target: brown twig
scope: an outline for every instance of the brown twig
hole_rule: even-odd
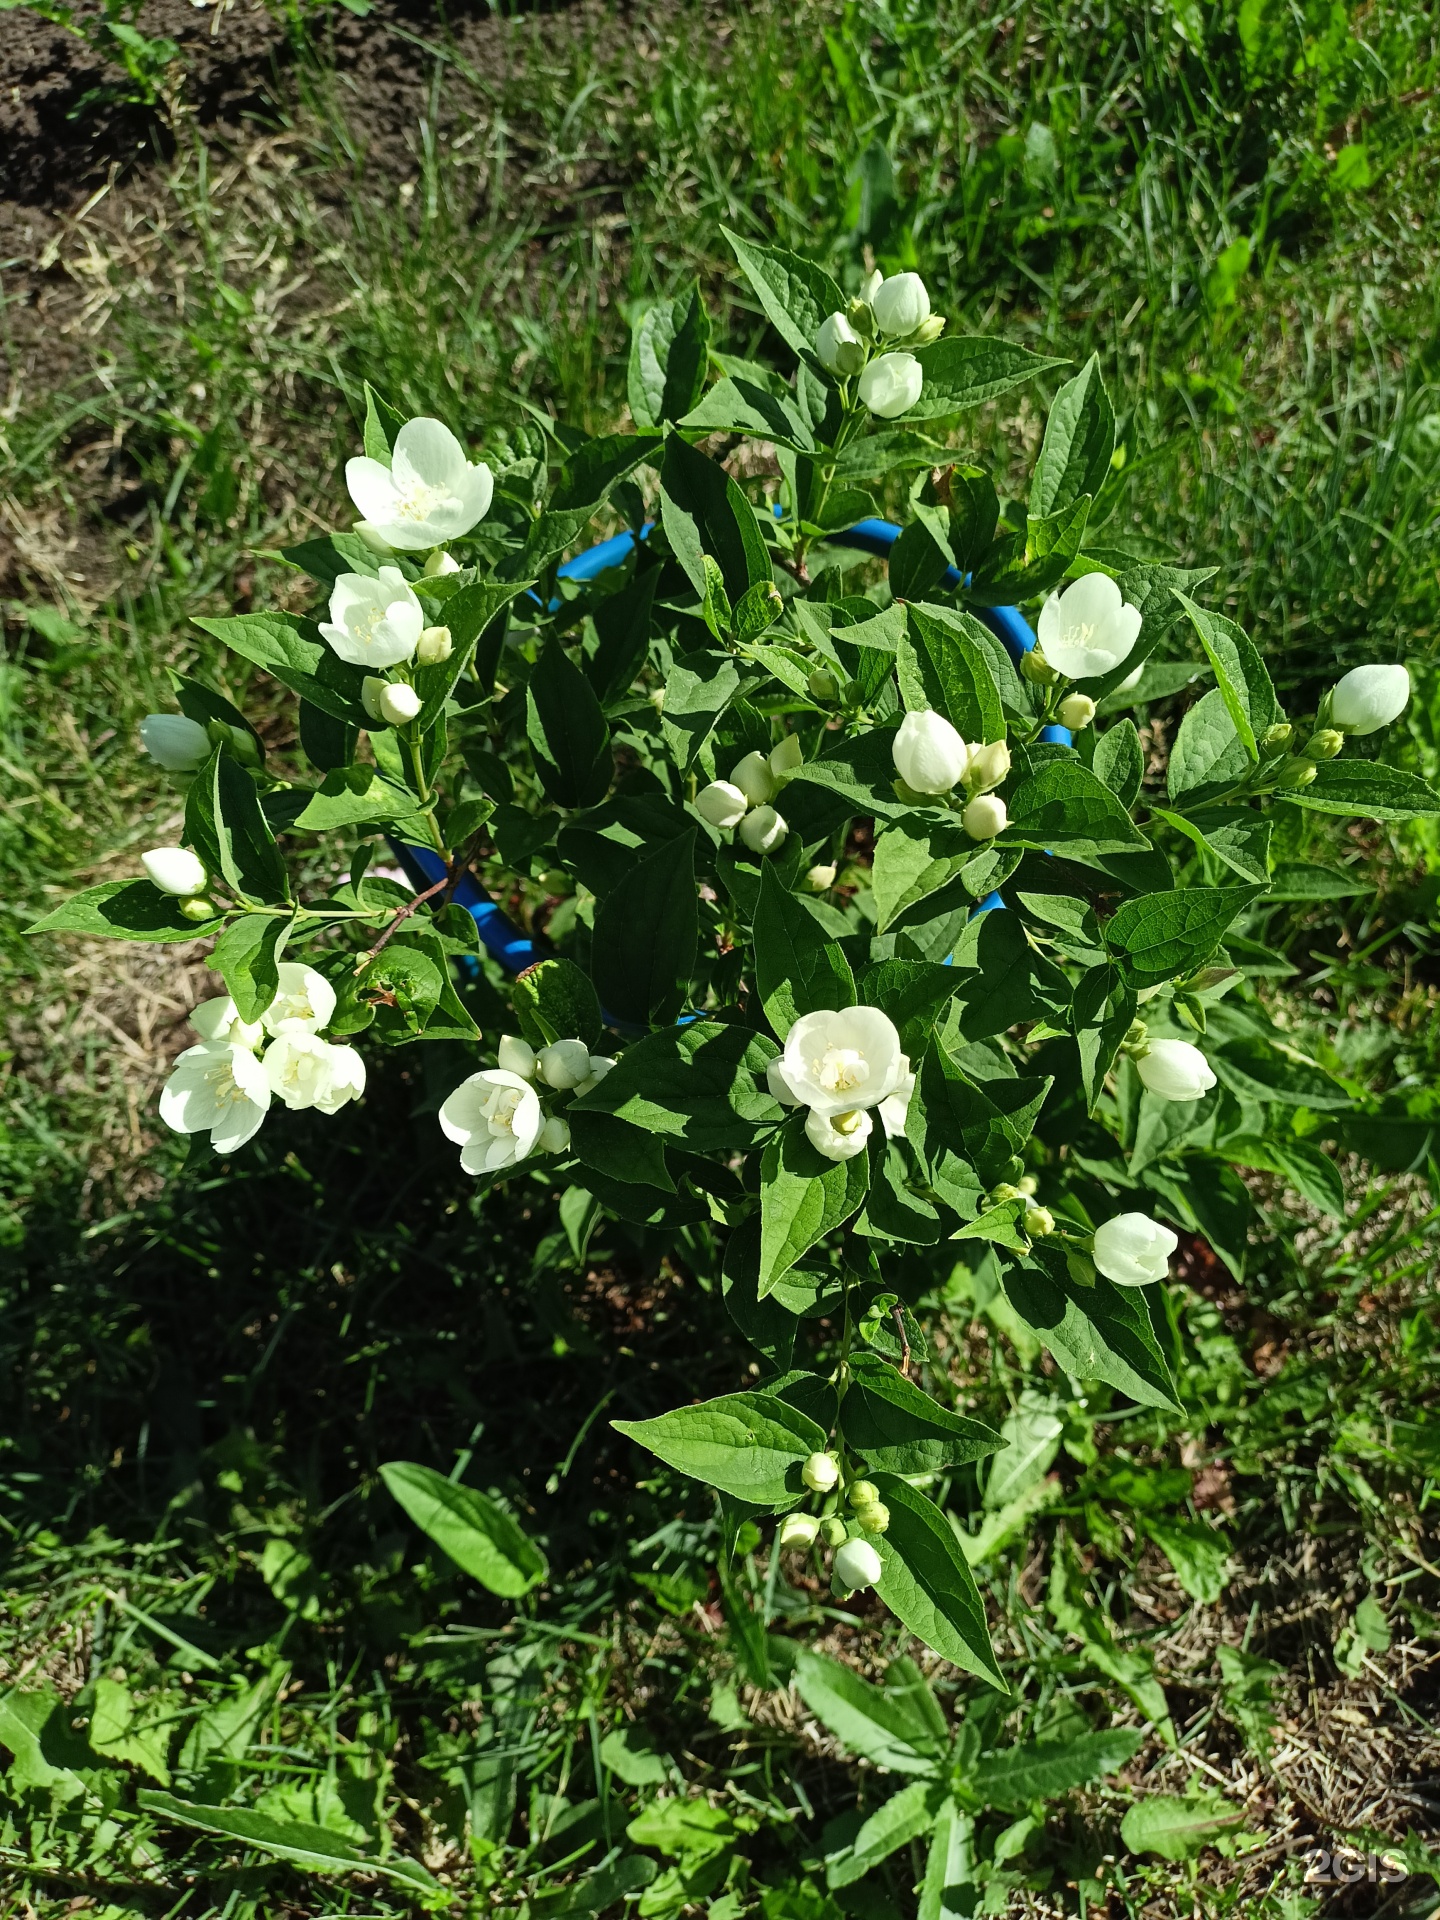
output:
[[[415,913],[423,903],[452,884],[452,877],[448,869],[446,874],[399,909],[374,945],[357,961],[354,971],[358,974],[371,964],[405,920]]]
[[[898,1303],[891,1308],[902,1347],[902,1375],[908,1379],[908,1373],[911,1357],[911,1352],[901,1307]]]

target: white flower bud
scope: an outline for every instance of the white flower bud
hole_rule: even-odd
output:
[[[649,694],[647,698],[657,714],[663,714],[665,702],[665,691],[663,687],[654,688]]]
[[[749,806],[760,806],[774,798],[777,787],[767,756],[753,750],[744,756],[731,772],[730,783],[741,791]]]
[[[1159,1223],[1137,1211],[1114,1216],[1097,1229],[1093,1243],[1093,1258],[1099,1271],[1118,1285],[1142,1286],[1164,1279],[1168,1272],[1168,1261],[1178,1245],[1178,1237]]]
[[[971,751],[952,724],[941,715],[930,711],[915,711],[906,714],[894,739],[891,755],[898,774],[907,787],[920,794],[937,795],[949,792],[966,774]]]
[[[739,837],[746,847],[757,853],[766,854],[774,852],[782,845],[788,834],[788,826],[782,816],[770,805],[761,805],[749,812],[739,826]]]
[[[497,1064],[500,1069],[528,1080],[534,1077],[536,1066],[536,1053],[529,1043],[517,1036],[505,1035],[500,1038],[497,1048]]]
[[[381,718],[392,726],[402,726],[414,720],[421,710],[422,702],[420,696],[414,687],[404,682],[386,683],[378,697],[378,702]]]
[[[891,352],[872,360],[860,376],[858,392],[861,403],[878,418],[893,419],[905,413],[919,401],[925,378],[921,364],[913,355],[905,352]]]
[[[858,298],[868,305],[872,305],[875,297],[884,282],[884,276],[878,269],[874,269],[861,281]]]
[[[551,1116],[544,1121],[537,1142],[537,1151],[549,1153],[561,1153],[569,1147],[571,1135],[567,1121],[561,1116]]]
[[[932,344],[941,337],[947,324],[946,317],[932,314],[909,338],[907,344],[913,348],[917,348]]]
[[[864,1151],[873,1128],[871,1113],[859,1108],[829,1116],[812,1108],[806,1117],[805,1132],[807,1139],[823,1157],[836,1162],[852,1159]]]
[[[1158,1097],[1168,1102],[1194,1102],[1216,1084],[1216,1077],[1202,1051],[1188,1041],[1169,1039],[1155,1039],[1148,1042],[1148,1050],[1136,1059],[1136,1069],[1143,1086]]]
[[[1004,802],[995,794],[984,794],[972,799],[964,809],[961,818],[965,831],[974,839],[982,841],[992,839],[1004,830],[1009,820]]]
[[[834,1575],[846,1588],[857,1590],[871,1587],[882,1577],[883,1563],[877,1551],[869,1542],[859,1539],[848,1539],[836,1552],[834,1562]]]
[[[461,564],[445,550],[437,549],[428,557],[423,569],[424,576],[428,578],[439,577],[461,571]]]
[[[162,847],[141,854],[142,864],[152,883],[162,892],[182,899],[201,894],[207,882],[207,872],[203,863],[191,850],[180,847]]]
[[[138,729],[143,750],[165,770],[173,772],[193,772],[210,756],[211,744],[204,726],[183,714],[148,714]]]
[[[827,1452],[814,1452],[806,1460],[801,1472],[802,1481],[810,1491],[820,1494],[828,1493],[839,1483],[840,1469],[834,1457]]]
[[[1008,744],[1002,740],[974,746],[970,749],[969,760],[965,776],[966,787],[973,793],[986,792],[1001,784],[1008,776],[1011,766],[1011,757]]]
[[[453,652],[453,638],[449,626],[441,625],[423,628],[416,643],[415,660],[418,666],[427,666],[440,664],[449,659]]]
[[[1405,667],[1397,665],[1366,665],[1354,669],[1344,675],[1332,692],[1330,717],[1334,726],[1347,734],[1367,735],[1392,722],[1403,712],[1410,698],[1410,677]]]
[[[737,825],[747,812],[749,803],[744,792],[730,781],[716,780],[697,793],[694,806],[704,819],[717,828],[728,829]]]
[[[816,353],[823,366],[836,377],[848,378],[860,372],[865,364],[866,350],[864,343],[844,314],[835,311],[823,321],[816,336]]]
[[[590,1075],[590,1055],[584,1043],[577,1039],[565,1039],[547,1046],[539,1051],[535,1064],[535,1071],[543,1082],[558,1091],[571,1090]]]
[[[1086,695],[1074,692],[1061,701],[1057,714],[1060,723],[1073,732],[1078,732],[1089,726],[1095,717],[1096,703]]]
[[[928,292],[921,277],[913,272],[904,272],[885,279],[871,297],[870,302],[878,330],[883,334],[898,338],[912,334],[930,318],[930,302]]]
[[[815,864],[807,872],[802,883],[804,891],[817,894],[825,892],[835,885],[838,869],[835,864]]]
[[[782,1550],[807,1549],[814,1544],[820,1529],[820,1522],[816,1516],[799,1512],[792,1512],[783,1519],[778,1532],[777,1543]]]
[[[777,782],[781,783],[803,764],[803,751],[799,737],[789,734],[773,748],[768,757],[768,769]]]
[[[839,698],[840,688],[835,676],[828,668],[820,668],[810,673],[807,683],[807,690],[815,701],[822,704],[831,704]]]

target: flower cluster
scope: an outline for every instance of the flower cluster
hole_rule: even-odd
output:
[[[314,1108],[331,1115],[365,1091],[364,1060],[353,1047],[325,1040],[321,1032],[335,1013],[336,991],[320,973],[297,963],[280,963],[278,992],[256,1022],[242,1020],[233,997],[219,996],[198,1004],[189,1021],[202,1040],[180,1054],[159,1100],[162,1120],[175,1131],[188,1134],[208,1132],[211,1146],[223,1153],[237,1149],[257,1133],[274,1097],[291,1110]]]
[[[561,1153],[570,1145],[570,1125],[560,1113],[546,1114],[537,1085],[559,1093],[582,1094],[591,1090],[615,1064],[612,1058],[592,1054],[579,1039],[562,1039],[537,1050],[518,1036],[503,1036],[498,1043],[496,1068],[480,1070],[466,1079],[450,1094],[440,1109],[439,1119],[444,1135],[461,1147],[461,1168],[473,1176],[502,1172],[536,1153]]]
[[[893,1022],[879,1009],[861,1006],[840,1010],[816,1010],[799,1017],[789,1029],[782,1052],[767,1068],[768,1089],[784,1106],[808,1108],[804,1128],[807,1139],[826,1159],[843,1162],[864,1151],[873,1130],[872,1114],[878,1112],[886,1137],[902,1136],[915,1078]]]
[[[788,824],[772,804],[781,787],[803,761],[800,741],[791,734],[778,743],[768,755],[753,750],[745,754],[726,779],[713,780],[696,795],[694,805],[706,822],[723,831],[737,829],[741,842],[753,852],[764,855],[778,851],[788,836]]]
[[[967,744],[950,721],[928,709],[907,712],[894,738],[892,755],[898,778],[896,790],[900,797],[920,803],[950,796],[962,782],[968,798],[960,816],[965,830],[976,840],[991,840],[1009,824],[1004,802],[991,791],[1007,779],[1011,765],[1010,749],[1004,740],[974,745]]]
[[[894,419],[910,410],[919,401],[924,383],[924,368],[911,349],[929,345],[940,337],[946,323],[944,317],[932,314],[928,291],[920,275],[909,271],[887,277],[872,271],[845,312],[834,311],[822,322],[815,340],[815,353],[826,370],[845,381],[858,375],[858,399],[876,418]],[[885,350],[874,354],[874,345],[884,342]]]

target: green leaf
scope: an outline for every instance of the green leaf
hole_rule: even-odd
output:
[[[306,700],[331,715],[363,730],[374,727],[362,700],[363,670],[340,660],[319,635],[315,622],[293,615],[271,612],[224,618],[195,618],[194,624],[264,670]]]
[[[280,549],[278,557],[291,566],[307,574],[329,592],[342,574],[355,573],[375,578],[383,561],[359,534],[337,532]]]
[[[338,719],[332,714],[302,698],[298,707],[299,734],[302,751],[313,766],[324,772],[346,768],[353,760],[359,739],[358,727]]]
[[[155,887],[148,879],[106,882],[76,894],[29,927],[26,933],[67,932],[89,937],[114,938],[146,943],[191,941],[212,935],[223,923],[220,915],[198,923],[182,916],[179,900]]]
[[[846,1886],[863,1877],[895,1851],[930,1831],[949,1797],[948,1787],[943,1781],[922,1779],[911,1782],[867,1819],[848,1848],[826,1858],[826,1884],[832,1888]]]
[[[394,1043],[418,1037],[440,1002],[445,983],[441,967],[427,953],[396,938],[365,966],[364,971],[353,979],[356,997],[375,1008],[374,1030],[379,1037]]]
[[[97,1754],[138,1767],[163,1787],[170,1786],[169,1750],[178,1712],[176,1695],[165,1696],[142,1703],[134,1700],[125,1685],[101,1674],[94,1683],[94,1702],[86,1739]]]
[[[1304,861],[1275,862],[1270,878],[1270,902],[1305,902],[1351,898],[1375,891],[1375,883],[1357,870],[1343,870]]]
[[[927,1856],[924,1879],[921,1888],[916,1920],[967,1920],[977,1907],[974,1817],[950,1798],[939,1812]]]
[[[387,1489],[419,1529],[465,1571],[498,1597],[515,1599],[545,1580],[549,1570],[544,1555],[503,1508],[476,1490],[457,1483],[420,1464],[400,1461],[382,1464],[380,1471]]]
[[[804,762],[793,774],[787,792],[793,793],[798,784],[811,783],[831,791],[847,803],[853,813],[887,819],[909,809],[909,804],[897,801],[894,790],[895,772],[893,757],[894,728],[885,727],[842,737],[818,758]]]
[[[761,1255],[758,1294],[763,1299],[812,1246],[858,1211],[868,1187],[869,1158],[863,1153],[841,1163],[823,1158],[805,1137],[803,1118],[796,1114],[766,1146],[761,1167]]]
[[[917,352],[925,376],[919,401],[905,416],[907,425],[926,419],[941,418],[991,401],[1065,362],[1031,353],[1025,349],[994,337],[960,335],[943,338]]]
[[[406,423],[406,417],[387,402],[367,381],[364,387],[366,406],[363,439],[364,451],[367,456],[378,461],[388,469],[391,463],[394,442],[400,430]]]
[[[973,914],[964,927],[954,949],[953,964],[960,973],[960,1034],[966,1042],[975,1042],[1006,1031],[1016,1024],[1036,1017],[1041,1009],[1040,988],[1066,984],[1058,969],[1030,946],[1019,914],[1007,911],[986,910]]]
[[[591,514],[604,504],[618,483],[659,452],[664,443],[661,435],[653,432],[614,433],[586,440],[568,456],[559,480],[547,503],[547,511],[563,514],[585,511]]]
[[[587,1169],[623,1183],[652,1187],[667,1194],[678,1191],[667,1162],[662,1138],[609,1115],[574,1108],[566,1115],[570,1126],[572,1151]]]
[[[949,1412],[879,1356],[857,1353],[850,1358],[850,1380],[841,1407],[841,1428],[847,1444],[874,1469],[906,1476],[924,1474],[987,1456],[1006,1445],[1001,1436],[979,1422]]]
[[[736,1829],[734,1817],[725,1808],[713,1806],[703,1799],[674,1797],[653,1803],[627,1825],[627,1836],[638,1844],[651,1846],[666,1854],[682,1856],[694,1853],[709,1853],[725,1846],[734,1836]]]
[[[1046,1476],[1058,1451],[1065,1428],[1052,1401],[1033,1389],[1026,1389],[1002,1425],[1001,1436],[1006,1450],[994,1459],[984,1487],[983,1510],[996,1513],[1018,1501]]]
[[[286,901],[291,897],[287,869],[263,813],[256,785],[251,775],[227,754],[219,751],[212,760],[214,826],[221,873],[239,895],[270,902]]]
[[[1212,854],[1227,867],[1263,889],[1270,886],[1269,849],[1273,823],[1252,807],[1236,806],[1204,810],[1193,819],[1166,809],[1155,807],[1152,814],[1181,833],[1195,845]]]
[[[1216,674],[1217,686],[1249,761],[1259,763],[1259,743],[1268,729],[1283,718],[1271,680],[1256,648],[1238,625],[1222,616],[1208,613],[1178,589],[1174,596],[1186,613]]]
[[[633,330],[627,377],[627,395],[632,417],[642,429],[680,420],[697,402],[703,392],[711,325],[697,282],[692,282],[678,297],[657,302],[644,313]]]
[[[1156,1795],[1133,1802],[1121,1822],[1121,1839],[1132,1852],[1154,1854],[1165,1860],[1178,1863],[1194,1859],[1204,1848],[1243,1824],[1246,1814],[1217,1791],[1209,1790],[1184,1797]]]
[[[922,961],[904,959],[882,961],[869,967],[861,980],[861,1001],[886,1013],[899,1032],[903,1050],[915,1064],[925,1051],[938,1018],[963,981],[954,968]]]
[[[981,625],[971,615],[958,612],[942,622],[920,606],[907,607],[907,624],[898,659],[901,689],[909,708],[925,704],[944,714],[969,742],[985,742],[1004,739],[1006,728],[1002,700],[989,664],[986,650],[973,631]],[[919,672],[906,673],[912,660]]]
[[[967,1784],[989,1808],[1017,1812],[1034,1801],[1048,1801],[1125,1766],[1144,1743],[1144,1734],[1137,1729],[1117,1728],[1087,1733],[1067,1740],[1023,1744],[1000,1752],[985,1754],[976,1762]]]
[[[1113,952],[1117,952],[1127,981],[1138,989],[1160,983],[1195,970],[1214,953],[1229,926],[1243,909],[1265,890],[1259,885],[1223,888],[1190,887],[1174,892],[1143,895],[1124,902],[1107,924],[1106,935]]]
[[[277,915],[246,914],[232,921],[216,942],[209,964],[221,974],[242,1021],[255,1022],[272,1002],[279,988],[278,961],[294,922]]]
[[[1112,1071],[1118,1051],[1135,1018],[1138,1006],[1137,991],[1124,982],[1118,968],[1111,966],[1088,968],[1077,984],[1072,1003],[1072,1019],[1081,1062],[1082,1081],[1089,1110],[1093,1112],[1102,1096],[1107,1075]]]
[[[1285,799],[1307,810],[1379,820],[1425,819],[1440,814],[1440,796],[1418,775],[1380,763],[1341,758],[1318,765],[1312,785],[1284,792]]]
[[[527,731],[538,775],[548,798],[561,808],[574,809],[596,805],[608,791],[614,770],[608,726],[598,700],[587,678],[568,656],[555,636],[546,644],[528,680],[526,689]]]
[[[31,1789],[50,1794],[56,1802],[75,1799],[86,1791],[82,1770],[93,1760],[88,1745],[69,1726],[70,1711],[49,1685],[31,1690],[11,1688],[0,1694],[0,1744],[9,1749],[14,1759],[7,1773],[7,1785],[13,1793]]]
[[[948,569],[955,564],[947,537],[925,518],[919,518],[903,528],[890,551],[887,563],[889,584],[896,600],[907,602],[922,598],[942,581]],[[940,526],[944,527],[944,515],[940,514]],[[933,515],[939,510],[933,508],[928,511]]]
[[[1228,1542],[1222,1532],[1202,1521],[1163,1520],[1146,1518],[1143,1528],[1167,1556],[1186,1594],[1201,1604],[1209,1606],[1219,1601],[1229,1585],[1232,1569]]]
[[[965,1671],[979,1675],[1002,1692],[1008,1691],[991,1649],[984,1608],[967,1563],[948,1519],[932,1501],[897,1477],[882,1473],[874,1480],[891,1517],[887,1532],[870,1538],[882,1562],[882,1573],[875,1590],[897,1618],[930,1648]]]
[[[615,1430],[636,1441],[674,1469],[757,1506],[777,1508],[792,1506],[805,1492],[800,1470],[811,1453],[824,1450],[827,1435],[810,1418],[780,1398],[760,1391],[730,1394],[642,1421],[612,1421]]]
[[[906,1695],[868,1683],[845,1664],[810,1647],[801,1646],[795,1662],[794,1679],[804,1703],[851,1752],[886,1770],[915,1775],[933,1774],[946,1748],[942,1733],[939,1737],[924,1715],[917,1712]]]
[[[788,889],[771,861],[762,866],[759,900],[754,919],[754,955],[755,981],[767,1019],[782,1042],[799,1015],[822,1009],[844,1009],[856,1004],[852,969],[832,935],[803,900]]]
[[[1133,808],[1140,794],[1145,768],[1144,752],[1134,722],[1126,718],[1097,736],[1092,771],[1115,795],[1126,810]]]
[[[672,1021],[680,1010],[689,978],[694,969],[698,936],[698,904],[694,867],[695,833],[691,829],[636,863],[595,910],[590,969],[594,984],[606,1012],[624,1021],[644,1025]]]
[[[1009,821],[998,843],[1061,852],[1067,858],[1090,864],[1097,855],[1148,850],[1149,844],[1115,794],[1087,768],[1074,760],[1049,761],[1019,785],[1008,803]]]
[[[1024,536],[1001,537],[983,563],[977,567],[966,589],[971,601],[992,605],[1025,600],[1048,590],[1063,579],[1080,553],[1091,506],[1090,496],[1084,495],[1049,517],[1027,519]]]
[[[682,772],[691,769],[721,718],[743,684],[740,666],[733,655],[716,651],[699,651],[674,659],[665,680],[661,731]]]
[[[846,310],[847,299],[831,276],[808,260],[782,249],[756,246],[723,226],[722,230],[771,324],[796,354],[808,362],[814,359],[815,340],[822,322],[832,313]]]
[[[573,1104],[572,1109],[607,1112],[651,1132],[672,1138],[699,1152],[747,1150],[784,1117],[784,1110],[764,1086],[765,1069],[779,1051],[769,1037],[741,1026],[699,1020],[686,1027],[665,1029],[624,1048],[615,1066],[594,1089]]]
[[[1206,693],[1184,716],[1173,745],[1167,771],[1167,792],[1172,802],[1186,800],[1201,805],[1243,782],[1251,771],[1251,761],[1223,695],[1218,688]]]
[[[763,438],[796,452],[805,453],[814,451],[814,436],[794,405],[744,377],[731,376],[713,385],[679,423],[688,432],[741,432]]]
[[[649,565],[637,573],[621,592],[608,596],[594,608],[593,617],[597,638],[596,650],[584,662],[584,669],[603,707],[626,696],[647,658],[653,602],[662,569]]]
[[[451,694],[473,661],[477,678],[483,678],[487,689],[493,683],[494,657],[485,662],[492,634],[497,653],[507,607],[530,584],[530,575],[503,582],[494,580],[473,582],[445,600],[437,623],[449,626],[453,650],[446,661],[413,669],[413,681],[423,703],[415,724],[423,735],[440,720]]]
[[[1029,514],[1038,518],[1069,507],[1081,495],[1096,496],[1109,475],[1115,440],[1115,415],[1100,372],[1098,353],[1081,370],[1061,387],[1051,405],[1029,495]]]
[[[1100,1275],[1090,1287],[1063,1277],[1065,1260],[1045,1249],[1009,1268],[1002,1279],[1005,1293],[1016,1313],[1043,1341],[1063,1369],[1077,1380],[1102,1379],[1142,1405],[1179,1410],[1173,1382],[1155,1335],[1143,1289],[1121,1289]]]
[[[399,819],[416,813],[417,797],[386,780],[373,765],[352,765],[330,771],[294,821],[295,827],[319,833],[352,824]]]
[[[749,500],[721,466],[674,432],[667,439],[661,474],[662,520],[673,551],[702,600],[708,590],[704,559],[708,555],[718,563],[730,602],[737,602],[752,584],[772,579],[771,561]]]
[[[562,1039],[580,1039],[593,1050],[601,1037],[602,1020],[600,1004],[592,982],[578,966],[565,958],[551,958],[534,965],[517,977],[511,999],[523,1037],[538,1049]]]
[[[1251,1135],[1231,1135],[1224,1140],[1221,1150],[1230,1164],[1263,1169],[1277,1174],[1314,1207],[1338,1220],[1345,1215],[1345,1192],[1342,1176],[1333,1159],[1319,1148],[1305,1142],[1281,1136],[1262,1138]]]
[[[957,821],[920,814],[906,814],[883,830],[875,842],[871,879],[879,933],[884,933],[909,909],[947,885],[974,852],[974,843]]]
[[[282,1820],[253,1809],[184,1802],[158,1790],[140,1789],[136,1798],[141,1807],[167,1820],[225,1837],[289,1861],[312,1872],[356,1872],[397,1881],[418,1892],[435,1896],[442,1889],[421,1864],[399,1855],[384,1857],[364,1851],[329,1828]]]

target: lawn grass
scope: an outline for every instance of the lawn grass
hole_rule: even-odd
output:
[[[837,1617],[754,1554],[722,1591],[710,1507],[665,1475],[646,1481],[606,1423],[737,1383],[750,1358],[684,1254],[618,1228],[579,1252],[538,1181],[521,1208],[458,1193],[425,1111],[447,1063],[377,1073],[363,1112],[261,1141],[228,1177],[184,1173],[152,1100],[201,976],[198,957],[28,947],[22,930],[55,889],[123,867],[176,817],[135,753],[134,725],[198,651],[187,618],[284,592],[269,550],[332,511],[363,380],[469,434],[542,404],[592,427],[618,418],[635,304],[698,274],[739,352],[768,346],[729,269],[720,225],[811,252],[852,283],[870,260],[921,268],[953,322],[1103,363],[1125,423],[1131,529],[1219,572],[1214,590],[1297,692],[1352,661],[1404,654],[1423,682],[1415,752],[1433,756],[1440,430],[1435,20],[1420,7],[1109,10],[1068,0],[998,9],[917,4],[601,9],[451,22],[380,9],[357,58],[350,16],[317,11],[267,120],[223,142],[180,112],[168,165],[123,176],[89,210],[38,223],[53,259],[2,268],[0,494],[12,559],[0,699],[0,975],[9,1031],[0,1152],[7,1221],[0,1334],[13,1393],[0,1433],[8,1612],[0,1674],[62,1702],[2,1819],[0,1873],[35,1910],[214,1916],[416,1912],[404,1881],[313,1873],[140,1808],[138,1790],[249,1804],[430,1866],[459,1912],[544,1912],[666,1782],[706,1790],[740,1825],[716,1886],[692,1853],[672,1860],[676,1912],[690,1889],[722,1919],[765,1895],[764,1920],[834,1920],[823,1893],[824,1827],[876,1791],[783,1689],[792,1625],[809,1621],[872,1671],[900,1644],[883,1614]],[[1032,1551],[1076,1542],[1131,1661],[1164,1680],[1181,1747],[1153,1738],[1127,1777],[1170,1792],[1219,1779],[1263,1841],[1248,1860],[1145,1864],[1117,1843],[1128,1786],[1053,1811],[1014,1912],[1096,1911],[1105,1854],[1121,1858],[1110,1912],[1375,1912],[1301,1886],[1286,1849],[1370,1828],[1417,1832],[1416,1874],[1386,1911],[1422,1911],[1435,1684],[1436,1336],[1426,1094],[1436,1075],[1425,842],[1377,833],[1344,849],[1379,891],[1314,911],[1285,933],[1291,1018],[1361,1081],[1415,1097],[1344,1223],[1297,1216],[1273,1193],[1243,1289],[1196,1242],[1176,1310],[1185,1422],[1065,1404],[1057,1504],[996,1551],[983,1582],[1016,1702],[999,1738],[1139,1709],[1047,1611]],[[376,1474],[402,1457],[496,1490],[544,1540],[556,1578],[514,1609],[486,1599],[407,1529]],[[1056,1384],[994,1330],[1001,1315],[963,1268],[933,1288],[948,1377],[982,1419]],[[142,1708],[120,1776],[68,1728],[116,1675]],[[1041,413],[979,415],[973,450],[1014,473]],[[1233,1556],[1220,1593],[1159,1543],[1203,1522]],[[1216,1675],[1217,1642],[1273,1661],[1249,1709]],[[909,1910],[906,1872],[855,1914]],[[1374,1599],[1390,1645],[1356,1639],[1357,1608]],[[948,1705],[976,1697],[942,1673]]]

